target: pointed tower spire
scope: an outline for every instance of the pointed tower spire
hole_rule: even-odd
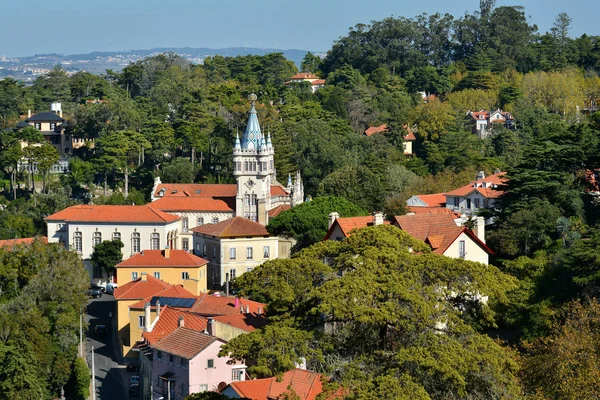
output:
[[[267,148],[270,149],[272,148],[272,143],[271,138],[270,131],[268,131],[267,144]]]
[[[249,99],[251,102],[251,108],[249,113],[247,125],[241,140],[241,146],[242,150],[252,150],[257,151],[260,149],[263,136],[261,132],[256,110],[255,107],[255,101],[257,100],[257,96],[254,94],[250,94]]]
[[[240,141],[239,134],[236,129],[236,138],[234,147],[234,151],[241,151],[241,145]]]
[[[292,187],[292,180],[291,175],[289,172],[288,175],[287,188],[291,189]]]

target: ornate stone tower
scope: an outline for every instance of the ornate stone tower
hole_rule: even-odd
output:
[[[271,140],[270,135],[265,139],[261,131],[255,107],[256,95],[252,93],[248,98],[252,103],[246,128],[240,142],[239,135],[236,139],[233,153],[234,173],[237,183],[237,190],[235,215],[250,219],[264,225],[268,224],[268,212],[271,207],[271,184],[274,179],[275,170],[274,161],[274,151]]]

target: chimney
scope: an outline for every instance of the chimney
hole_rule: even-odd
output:
[[[170,247],[168,246],[166,246],[164,250],[164,257],[167,259],[169,259],[170,255]]]
[[[259,315],[260,316],[262,311],[261,307],[258,307],[257,315]]]
[[[28,109],[28,118],[31,118],[31,109]]]
[[[479,171],[476,176],[476,180],[480,180],[485,179],[485,172],[483,171]]]
[[[208,334],[212,336],[216,336],[216,330],[214,324],[214,319],[210,317],[208,319],[207,326],[207,330]]]
[[[141,275],[141,280],[143,281],[147,281],[147,274],[146,272],[142,272]]]
[[[486,242],[485,239],[485,220],[483,217],[479,216],[476,219],[474,228],[474,232],[479,239],[484,243]]]
[[[178,327],[184,327],[184,318],[183,316],[179,316],[178,321]]]
[[[226,279],[225,283],[226,293],[226,297],[229,297],[229,273],[226,273],[225,275]]]
[[[234,306],[236,309],[240,306],[239,305],[240,302],[238,297],[236,297],[234,301]]]
[[[150,331],[151,319],[151,306],[149,302],[146,302],[144,306],[144,329],[146,332]]]
[[[157,319],[160,314],[161,310],[161,308],[160,302],[158,299],[156,302],[156,309]]]
[[[336,220],[336,219],[340,217],[339,213],[338,213],[334,211],[329,214],[328,225],[328,229],[331,228],[331,227]]]
[[[247,312],[245,313],[250,313],[250,309],[249,305],[246,305],[245,311]]]
[[[378,212],[374,214],[374,225],[383,225],[384,221],[383,213],[382,212]]]

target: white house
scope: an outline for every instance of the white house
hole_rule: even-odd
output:
[[[486,177],[482,170],[477,175],[476,180],[462,187],[449,192],[445,193],[446,201],[446,207],[462,214],[470,215],[475,214],[481,209],[492,209],[497,207],[500,198],[503,194],[502,186],[506,184],[507,180],[504,172],[497,172],[493,175]]]

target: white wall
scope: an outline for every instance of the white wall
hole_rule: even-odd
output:
[[[460,258],[460,241],[465,241],[465,260],[473,261],[482,263],[487,265],[489,262],[489,257],[488,253],[477,244],[472,238],[468,236],[463,232],[449,247],[443,254],[443,255],[454,258]]]

